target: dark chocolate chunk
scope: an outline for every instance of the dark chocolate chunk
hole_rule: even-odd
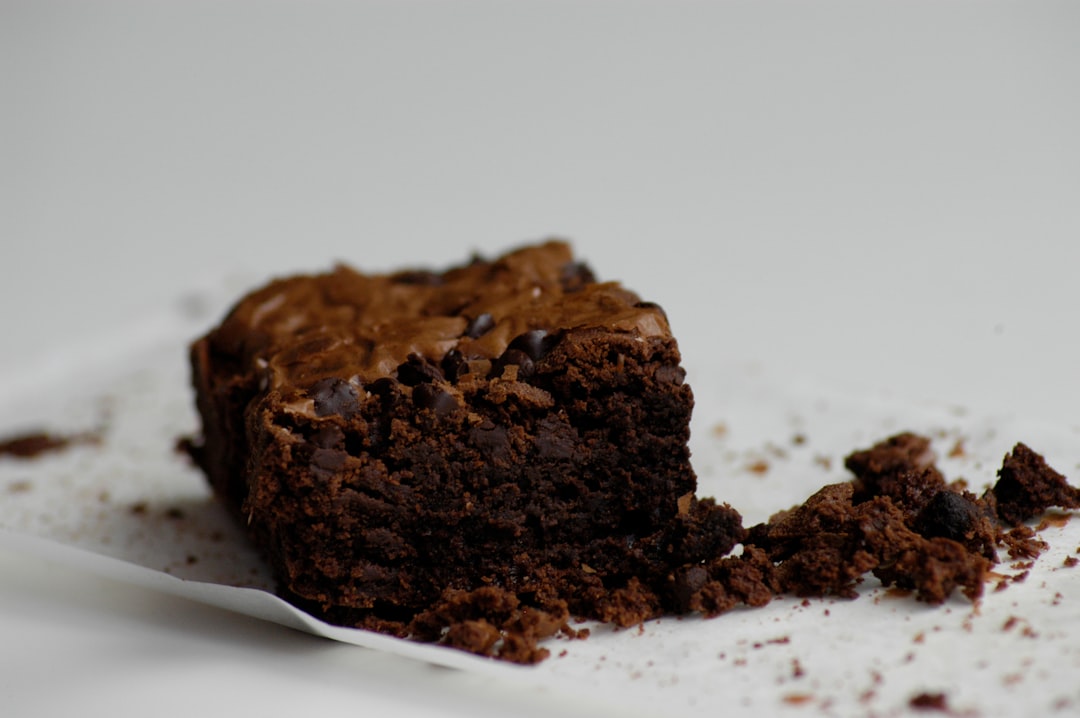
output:
[[[501,376],[508,365],[517,365],[517,379],[526,379],[534,375],[536,370],[536,362],[545,357],[559,340],[559,336],[548,332],[542,329],[535,329],[523,333],[514,338],[500,357],[493,363],[491,374],[495,378]]]
[[[390,396],[400,393],[397,381],[389,377],[383,377],[368,384],[366,388],[373,394],[384,398]]]
[[[531,356],[525,351],[515,348],[508,348],[492,366],[492,376],[497,377],[503,374],[505,367],[512,365],[517,366],[517,378],[520,380],[530,378],[535,372],[535,362]]]
[[[593,272],[586,264],[578,262],[570,262],[563,266],[560,276],[560,283],[563,291],[570,293],[579,291],[587,285],[595,282],[596,278]]]
[[[508,350],[518,350],[523,352],[530,358],[535,361],[541,359],[550,349],[553,344],[553,337],[546,331],[542,329],[534,329],[526,332],[514,338],[508,346]]]
[[[648,301],[641,301],[634,304],[635,308],[651,309],[659,311],[663,315],[666,320],[667,318],[666,312],[659,303]]]
[[[420,384],[441,380],[444,378],[443,372],[438,365],[431,361],[414,353],[409,356],[405,363],[398,366],[397,375],[399,381],[408,386],[416,386]]]
[[[455,382],[462,376],[470,372],[470,368],[469,363],[462,353],[456,349],[451,349],[443,358],[443,360],[439,363],[445,377],[448,381]]]
[[[464,336],[474,339],[481,337],[495,327],[495,321],[493,317],[490,313],[484,312],[470,320],[466,327]]]
[[[916,530],[927,538],[942,537],[961,542],[975,531],[982,514],[978,506],[962,494],[947,489],[937,493],[922,510],[915,523]]]
[[[432,384],[420,384],[413,389],[413,402],[420,409],[430,409],[440,416],[448,415],[458,408],[457,400],[448,392]]]
[[[358,393],[355,387],[350,383],[334,377],[329,377],[315,382],[308,390],[309,395],[314,399],[314,409],[317,416],[338,415],[349,418],[359,410]]]

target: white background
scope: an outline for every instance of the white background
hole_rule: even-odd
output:
[[[553,234],[569,238],[603,278],[617,278],[667,309],[690,365],[737,358],[833,384],[1077,425],[1080,281],[1080,6],[1067,2],[735,3],[641,2],[0,2],[0,370],[9,375],[47,363],[102,331],[142,320],[228,278],[252,278],[324,267],[339,259],[367,269],[446,264]],[[256,707],[263,714],[505,715],[509,709],[524,715],[597,714],[558,695],[486,685],[480,678],[325,642],[189,603],[87,577],[62,576],[13,555],[3,555],[0,593],[0,705],[75,707],[93,690],[111,715],[144,715],[150,700],[167,714],[189,715],[207,706]]]

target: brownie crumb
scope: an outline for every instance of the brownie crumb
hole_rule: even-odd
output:
[[[555,602],[542,609],[523,605],[515,594],[496,587],[485,587],[470,592],[452,589],[445,592],[439,603],[416,616],[409,625],[409,632],[413,637],[516,663],[529,664],[542,660],[550,654],[549,650],[538,645],[540,641],[560,633],[578,635],[567,623],[569,614],[565,602]]]
[[[174,445],[174,452],[190,460],[193,465],[197,466],[201,466],[204,459],[203,448],[202,442],[190,436],[181,436],[176,441]]]
[[[909,706],[913,709],[921,711],[936,711],[947,712],[949,709],[945,693],[935,693],[923,692],[912,697],[909,701]]]
[[[844,465],[854,475],[855,499],[859,501],[879,496],[886,496],[904,504],[910,504],[912,509],[918,509],[944,486],[944,480],[934,464],[934,455],[930,448],[930,439],[910,432],[905,432],[893,436],[865,450],[854,452],[845,459]]]
[[[1071,514],[1062,512],[1055,512],[1051,511],[1046,513],[1039,522],[1036,527],[1036,531],[1043,531],[1052,527],[1062,527],[1068,524],[1071,518]]]
[[[1052,506],[1070,509],[1080,508],[1080,489],[1069,485],[1064,477],[1047,465],[1044,458],[1022,443],[1018,443],[1010,454],[1006,455],[1002,467],[998,472],[999,480],[988,493],[995,505],[997,514],[1006,524],[1017,525],[1039,515]]]
[[[811,694],[798,693],[796,694],[788,694],[782,698],[783,702],[790,705],[803,705],[812,701],[815,697]]]
[[[1046,542],[1038,538],[1034,530],[1027,526],[1018,526],[1000,534],[1000,541],[1006,548],[1010,558],[1036,558],[1047,548]]]
[[[958,438],[948,453],[948,458],[960,458],[966,456],[965,441],[963,438]]]
[[[1063,562],[1063,566],[1069,568],[1075,567],[1080,564],[1080,560],[1074,556],[1067,556]]]
[[[758,459],[747,465],[747,471],[759,475],[763,475],[769,471],[769,465],[767,461],[763,459]]]
[[[0,457],[5,456],[24,460],[33,459],[52,452],[56,452],[78,444],[93,444],[100,443],[101,438],[100,434],[90,432],[66,435],[60,435],[47,432],[29,432],[0,439]]]

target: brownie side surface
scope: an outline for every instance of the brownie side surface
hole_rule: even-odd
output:
[[[561,242],[549,242],[441,272],[417,271],[367,276],[341,266],[328,274],[278,280],[240,300],[220,326],[192,346],[197,404],[205,426],[201,462],[216,490],[238,515],[271,562],[285,596],[331,621],[404,632],[410,621],[452,592],[498,587],[538,606],[566,605],[581,616],[605,613],[610,592],[640,586],[651,616],[659,613],[673,561],[703,560],[694,553],[726,552],[739,537],[737,513],[714,511],[730,524],[720,545],[695,547],[682,540],[695,486],[687,445],[693,397],[679,365],[679,353],[662,310],[616,284],[597,282]]]

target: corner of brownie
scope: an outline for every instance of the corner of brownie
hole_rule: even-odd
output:
[[[219,326],[193,344],[191,354],[197,405],[204,425],[200,462],[216,492],[243,522],[272,565],[283,595],[328,620],[401,633],[448,597],[494,587],[536,607],[595,617],[605,612],[604,596],[642,584],[658,614],[675,561],[725,553],[742,537],[741,519],[730,507],[697,503],[687,444],[693,400],[666,317],[660,308],[613,282],[599,282],[562,242],[553,241],[439,272],[417,270],[369,276],[342,265],[325,274],[278,279],[240,300]],[[707,546],[685,538],[687,523],[709,523],[713,537]]]

